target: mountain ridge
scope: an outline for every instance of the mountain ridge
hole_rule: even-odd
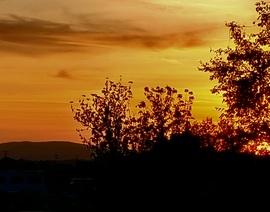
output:
[[[86,147],[82,144],[70,141],[8,141],[0,143],[0,154],[4,157],[9,157],[15,159],[20,159],[22,158],[28,160],[67,160],[76,159],[91,160],[90,154]]]

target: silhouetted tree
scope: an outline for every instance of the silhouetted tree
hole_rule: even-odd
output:
[[[226,148],[235,151],[240,151],[246,144],[251,143],[258,145],[263,142],[269,142],[270,138],[270,82],[270,10],[269,4],[262,1],[256,3],[256,10],[258,14],[258,18],[249,29],[254,29],[255,33],[246,34],[247,26],[243,26],[234,21],[226,24],[230,32],[230,38],[234,43],[225,49],[210,50],[216,55],[208,62],[201,64],[200,71],[211,73],[210,80],[217,80],[217,84],[210,90],[214,94],[222,94],[223,100],[227,107],[221,109],[219,125],[220,130],[215,141],[221,141],[225,144]]]
[[[130,116],[130,106],[129,104],[133,94],[130,85],[123,85],[120,77],[120,81],[116,83],[106,79],[105,86],[102,90],[102,96],[95,94],[91,94],[92,98],[88,98],[85,94],[79,101],[79,106],[77,109],[71,100],[71,107],[75,120],[82,124],[83,128],[77,130],[81,139],[90,151],[91,155],[95,158],[107,155],[114,156],[123,156],[128,155],[133,152],[138,153],[149,151],[153,148],[153,145],[162,141],[168,141],[172,135],[179,135],[190,130],[191,125],[189,120],[193,119],[191,112],[194,99],[193,93],[187,89],[184,90],[185,94],[178,94],[177,90],[168,86],[164,88],[159,87],[151,88],[145,87],[144,94],[148,101],[149,107],[145,101],[141,101],[137,106],[139,109],[138,114]]]
[[[158,86],[154,88],[144,87],[144,94],[148,101],[149,107],[145,101],[141,101],[138,105],[139,110],[138,114],[137,123],[137,128],[135,133],[139,138],[139,147],[144,150],[148,150],[152,148],[154,143],[165,141],[168,141],[172,135],[180,135],[185,131],[189,131],[190,127],[190,120],[193,119],[191,112],[194,99],[193,93],[186,88],[184,96],[182,94],[178,94],[178,91],[174,88],[167,86],[164,88]]]
[[[132,96],[131,85],[123,85],[121,77],[117,83],[111,81],[107,78],[104,88],[102,90],[102,96],[95,94],[91,94],[92,98],[87,98],[84,94],[82,99],[79,100],[79,108],[75,108],[72,101],[71,104],[72,111],[74,115],[73,118],[77,121],[82,124],[83,128],[81,129],[77,129],[80,137],[91,153],[94,158],[99,156],[110,155],[114,156],[127,154],[129,150],[129,140],[125,138],[128,132],[127,128],[130,126],[129,103]]]

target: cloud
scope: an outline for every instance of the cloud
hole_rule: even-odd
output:
[[[8,19],[0,20],[0,51],[6,52],[10,52],[29,55],[43,55],[56,53],[77,52],[86,52],[95,54],[102,52],[110,51],[110,47],[115,46],[121,46],[129,48],[163,49],[173,47],[177,48],[194,47],[207,44],[206,36],[218,29],[215,25],[201,26],[196,25],[189,28],[185,27],[166,31],[154,31],[141,26],[135,22],[130,20],[113,20],[101,18],[92,14],[92,17],[80,15],[81,22],[77,25],[60,23],[37,19],[10,15]]]
[[[55,23],[47,21],[36,19],[19,17],[15,15],[10,15],[11,19],[7,20],[0,20],[0,51],[15,52],[25,54],[46,54],[46,53],[74,51],[78,49],[84,47],[80,44],[71,42],[68,38],[73,33],[69,25],[65,24]]]
[[[59,71],[55,76],[55,77],[60,78],[72,79],[73,77],[69,74],[70,73],[66,70],[63,69]]]
[[[204,42],[201,40],[193,41],[191,38],[191,41],[189,37],[187,41],[185,35],[177,34],[152,35],[147,33],[129,34],[114,33],[116,34],[112,34],[105,37],[95,38],[98,40],[107,44],[112,45],[119,45],[128,47],[156,49],[163,49],[171,47],[179,47],[181,48],[190,46],[194,46],[196,42],[201,45]]]

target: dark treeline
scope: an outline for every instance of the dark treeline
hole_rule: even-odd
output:
[[[30,161],[21,159],[17,160],[6,158],[0,159],[0,173],[10,170],[23,171],[28,170],[43,171],[45,178],[45,189],[41,192],[30,190],[15,192],[1,192],[1,206],[9,211],[33,210],[38,211],[106,211],[110,210],[125,211],[151,211],[155,210],[174,211],[209,211],[248,210],[261,211],[268,207],[269,192],[269,177],[270,158],[266,156],[260,157],[249,154],[226,152],[218,152],[207,149],[190,147],[180,144],[185,142],[186,137],[154,147],[152,151],[127,156],[123,156],[84,161],[77,160],[67,161]],[[76,185],[71,185],[72,179],[91,179],[90,185],[83,181]],[[194,140],[188,138],[189,142]]]

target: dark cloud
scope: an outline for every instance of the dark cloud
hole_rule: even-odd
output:
[[[69,74],[70,73],[66,70],[63,69],[59,71],[55,76],[56,77],[61,78],[72,79],[73,77]]]
[[[68,24],[55,23],[38,19],[24,18],[13,15],[10,15],[11,19],[7,20],[0,20],[0,50],[25,54],[43,54],[57,52],[65,52],[74,51],[83,46],[77,43],[73,43],[68,39],[73,33]]]
[[[202,33],[199,29],[197,32],[191,31],[193,32],[176,33],[160,35],[151,35],[146,33],[138,34],[113,34],[105,38],[100,37],[99,40],[105,42],[105,40],[108,44],[115,45],[119,45],[138,48],[138,47],[142,48],[157,49],[163,49],[171,47],[179,48],[183,48],[201,46],[207,43],[207,42],[202,35]]]
[[[205,45],[207,41],[205,38],[217,28],[214,26],[206,27],[194,27],[195,29],[184,28],[184,29],[179,28],[178,33],[164,32],[154,33],[149,30],[138,27],[131,21],[125,20],[105,20],[92,15],[91,18],[81,16],[81,24],[77,26],[73,26],[69,24],[57,23],[37,19],[21,17],[14,15],[10,15],[10,19],[0,20],[0,51],[31,55],[41,55],[62,52],[76,52],[85,51],[95,53],[108,51],[107,47],[114,46],[122,46],[136,48],[141,48],[160,49],[172,47],[179,48],[200,46]]]

